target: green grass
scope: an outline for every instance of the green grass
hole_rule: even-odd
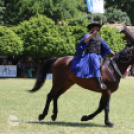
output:
[[[96,110],[98,106],[101,95],[97,93],[83,89],[79,86],[75,85],[59,98],[58,103],[59,113],[56,121],[54,122],[51,121],[52,109],[52,105],[51,103],[49,113],[43,121],[39,122],[38,119],[38,115],[43,111],[45,104],[46,96],[49,92],[51,88],[51,80],[47,80],[42,89],[37,92],[33,94],[30,94],[24,91],[32,88],[35,82],[35,79],[0,79],[0,134],[88,134],[130,134],[134,134],[134,78],[129,78],[125,79],[122,79],[119,88],[116,92],[112,94],[111,98],[110,107],[110,121],[115,124],[116,128],[109,128],[105,126],[104,121],[104,112],[96,116],[94,119],[87,122],[80,122],[82,115],[86,115],[90,114]],[[12,115],[18,118],[17,122],[12,121],[8,122]],[[14,123],[17,123],[14,127]]]

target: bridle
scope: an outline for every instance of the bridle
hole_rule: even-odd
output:
[[[127,61],[119,60],[121,63],[130,63],[128,62],[133,61],[134,63],[134,56],[132,52],[133,49],[134,51],[134,46],[132,46],[131,49],[129,48],[126,49],[127,53],[126,56],[121,56],[127,59]],[[115,70],[118,74],[120,77],[125,78],[126,75],[121,73],[116,63],[112,57],[111,59],[112,63]],[[131,51],[130,52],[130,53],[127,52]]]
[[[121,60],[119,59],[119,60],[121,63],[129,63],[131,60],[134,59],[134,55],[133,55],[132,50],[130,50],[128,48],[126,50],[127,51],[127,54],[125,56],[119,56],[119,58],[122,57],[122,58],[128,59],[125,61],[125,60]],[[130,52],[129,51],[130,51]],[[129,52],[129,53],[128,53]]]
[[[113,58],[111,58],[112,63],[115,70],[118,74],[120,77],[125,78],[125,74],[122,74],[119,69]]]

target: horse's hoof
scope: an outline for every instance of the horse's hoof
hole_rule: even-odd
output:
[[[57,115],[52,115],[51,117],[52,121],[55,121],[57,117]]]
[[[24,90],[29,93],[34,93],[34,91],[32,90]]]
[[[38,117],[39,122],[40,121],[43,120],[45,116],[42,114],[41,113]]]
[[[88,118],[88,120],[91,120],[95,117],[93,115],[89,115]]]
[[[88,116],[84,115],[86,116],[82,116],[81,121],[88,121]]]
[[[114,124],[110,122],[108,122],[107,121],[106,126],[113,128],[116,128]]]

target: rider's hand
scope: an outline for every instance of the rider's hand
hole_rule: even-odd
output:
[[[96,36],[98,32],[99,31],[95,31],[92,33],[94,37],[95,36]]]
[[[113,56],[115,53],[116,52],[110,51],[110,52]]]

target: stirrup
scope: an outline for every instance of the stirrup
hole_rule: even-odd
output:
[[[101,83],[101,88],[102,90],[106,90],[107,88],[107,86],[103,83]]]

